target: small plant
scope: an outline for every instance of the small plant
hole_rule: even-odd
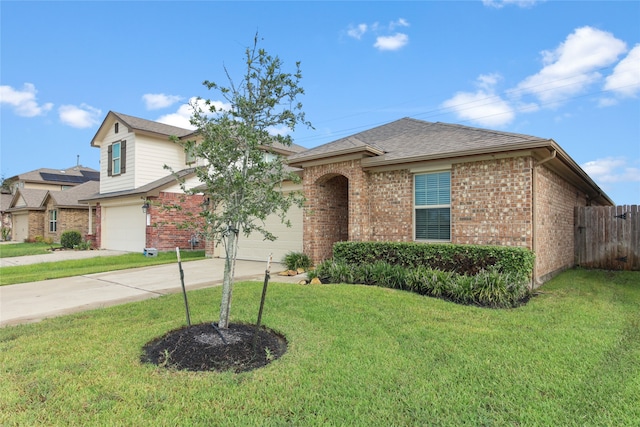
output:
[[[300,268],[307,270],[311,267],[312,262],[308,255],[300,252],[289,252],[283,257],[282,262],[288,270],[297,270]]]
[[[11,229],[7,227],[2,227],[1,230],[1,236],[3,241],[9,241],[11,237]]]
[[[90,250],[92,247],[92,242],[89,240],[85,241],[83,241],[79,244],[74,247],[75,249],[82,250]]]
[[[265,357],[268,362],[273,361],[275,357],[271,350],[267,347],[265,349]]]
[[[63,248],[72,249],[77,246],[82,242],[82,237],[80,233],[81,232],[69,230],[71,231],[66,231],[62,233],[61,240],[60,242]]]

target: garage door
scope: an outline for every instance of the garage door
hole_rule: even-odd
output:
[[[238,259],[251,260],[266,261],[270,253],[273,253],[273,262],[281,262],[282,258],[289,252],[302,252],[303,246],[303,220],[302,209],[294,205],[288,210],[288,217],[291,222],[292,226],[288,228],[280,222],[280,218],[276,216],[268,217],[264,227],[278,238],[274,241],[265,241],[260,233],[254,233],[247,238],[241,233],[239,237]]]
[[[102,220],[101,243],[102,248],[107,249],[137,252],[143,252],[146,241],[146,218],[140,207],[139,202],[135,205],[121,206],[102,206],[101,213]]]
[[[13,221],[12,230],[12,241],[23,242],[28,236],[28,227],[29,219],[27,213],[23,214],[18,214],[14,213],[12,216]]]

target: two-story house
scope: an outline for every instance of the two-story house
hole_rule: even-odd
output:
[[[176,248],[205,248],[205,238],[199,234],[203,226],[182,229],[181,225],[196,217],[206,206],[207,197],[203,194],[185,196],[175,176],[165,166],[176,172],[184,180],[187,188],[196,188],[201,185],[194,172],[194,168],[203,166],[200,159],[193,158],[182,145],[171,140],[172,135],[182,140],[197,139],[194,131],[114,112],[109,112],[91,142],[92,146],[100,149],[100,188],[98,193],[84,200],[96,211],[95,244],[99,248],[141,252],[146,248],[155,248],[161,251],[172,250]],[[278,261],[288,251],[302,249],[302,210],[296,209],[289,214],[296,226],[288,230],[275,218],[269,220],[269,229],[280,238],[275,242],[264,241],[260,235],[241,239],[238,259],[265,259],[271,252]],[[303,147],[295,146],[274,148],[285,155],[303,151]],[[210,246],[208,255],[220,256],[220,249]],[[297,189],[290,183],[285,183],[284,188],[291,190]],[[169,209],[170,205],[179,205],[180,209]]]

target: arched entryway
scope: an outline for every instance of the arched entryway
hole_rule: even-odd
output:
[[[333,244],[342,241],[347,241],[349,237],[349,181],[347,177],[337,174],[328,174],[318,179],[315,184],[315,196],[310,213],[313,231],[313,242],[311,242],[313,260],[317,262],[331,258]]]

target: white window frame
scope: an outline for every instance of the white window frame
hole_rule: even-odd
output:
[[[413,179],[413,189],[412,193],[413,201],[413,237],[415,241],[442,242],[451,242],[451,170],[441,170],[432,172],[414,174]],[[421,176],[442,174],[444,173],[448,174],[449,182],[448,196],[444,199],[449,203],[435,203],[417,204],[416,183],[416,179]],[[437,209],[449,209],[449,223],[448,238],[445,239],[441,238],[430,238],[427,236],[424,238],[418,238],[418,225],[417,214],[419,210],[422,211],[436,210]]]
[[[112,175],[120,175],[121,173],[121,167],[122,145],[120,141],[118,142],[114,142],[112,145],[112,157],[111,161],[112,163],[111,165]],[[115,149],[116,145],[118,148],[118,155],[116,158],[115,153]],[[116,166],[116,161],[117,163],[117,169]]]
[[[49,232],[52,233],[56,233],[57,231],[57,209],[54,209],[49,211]]]

